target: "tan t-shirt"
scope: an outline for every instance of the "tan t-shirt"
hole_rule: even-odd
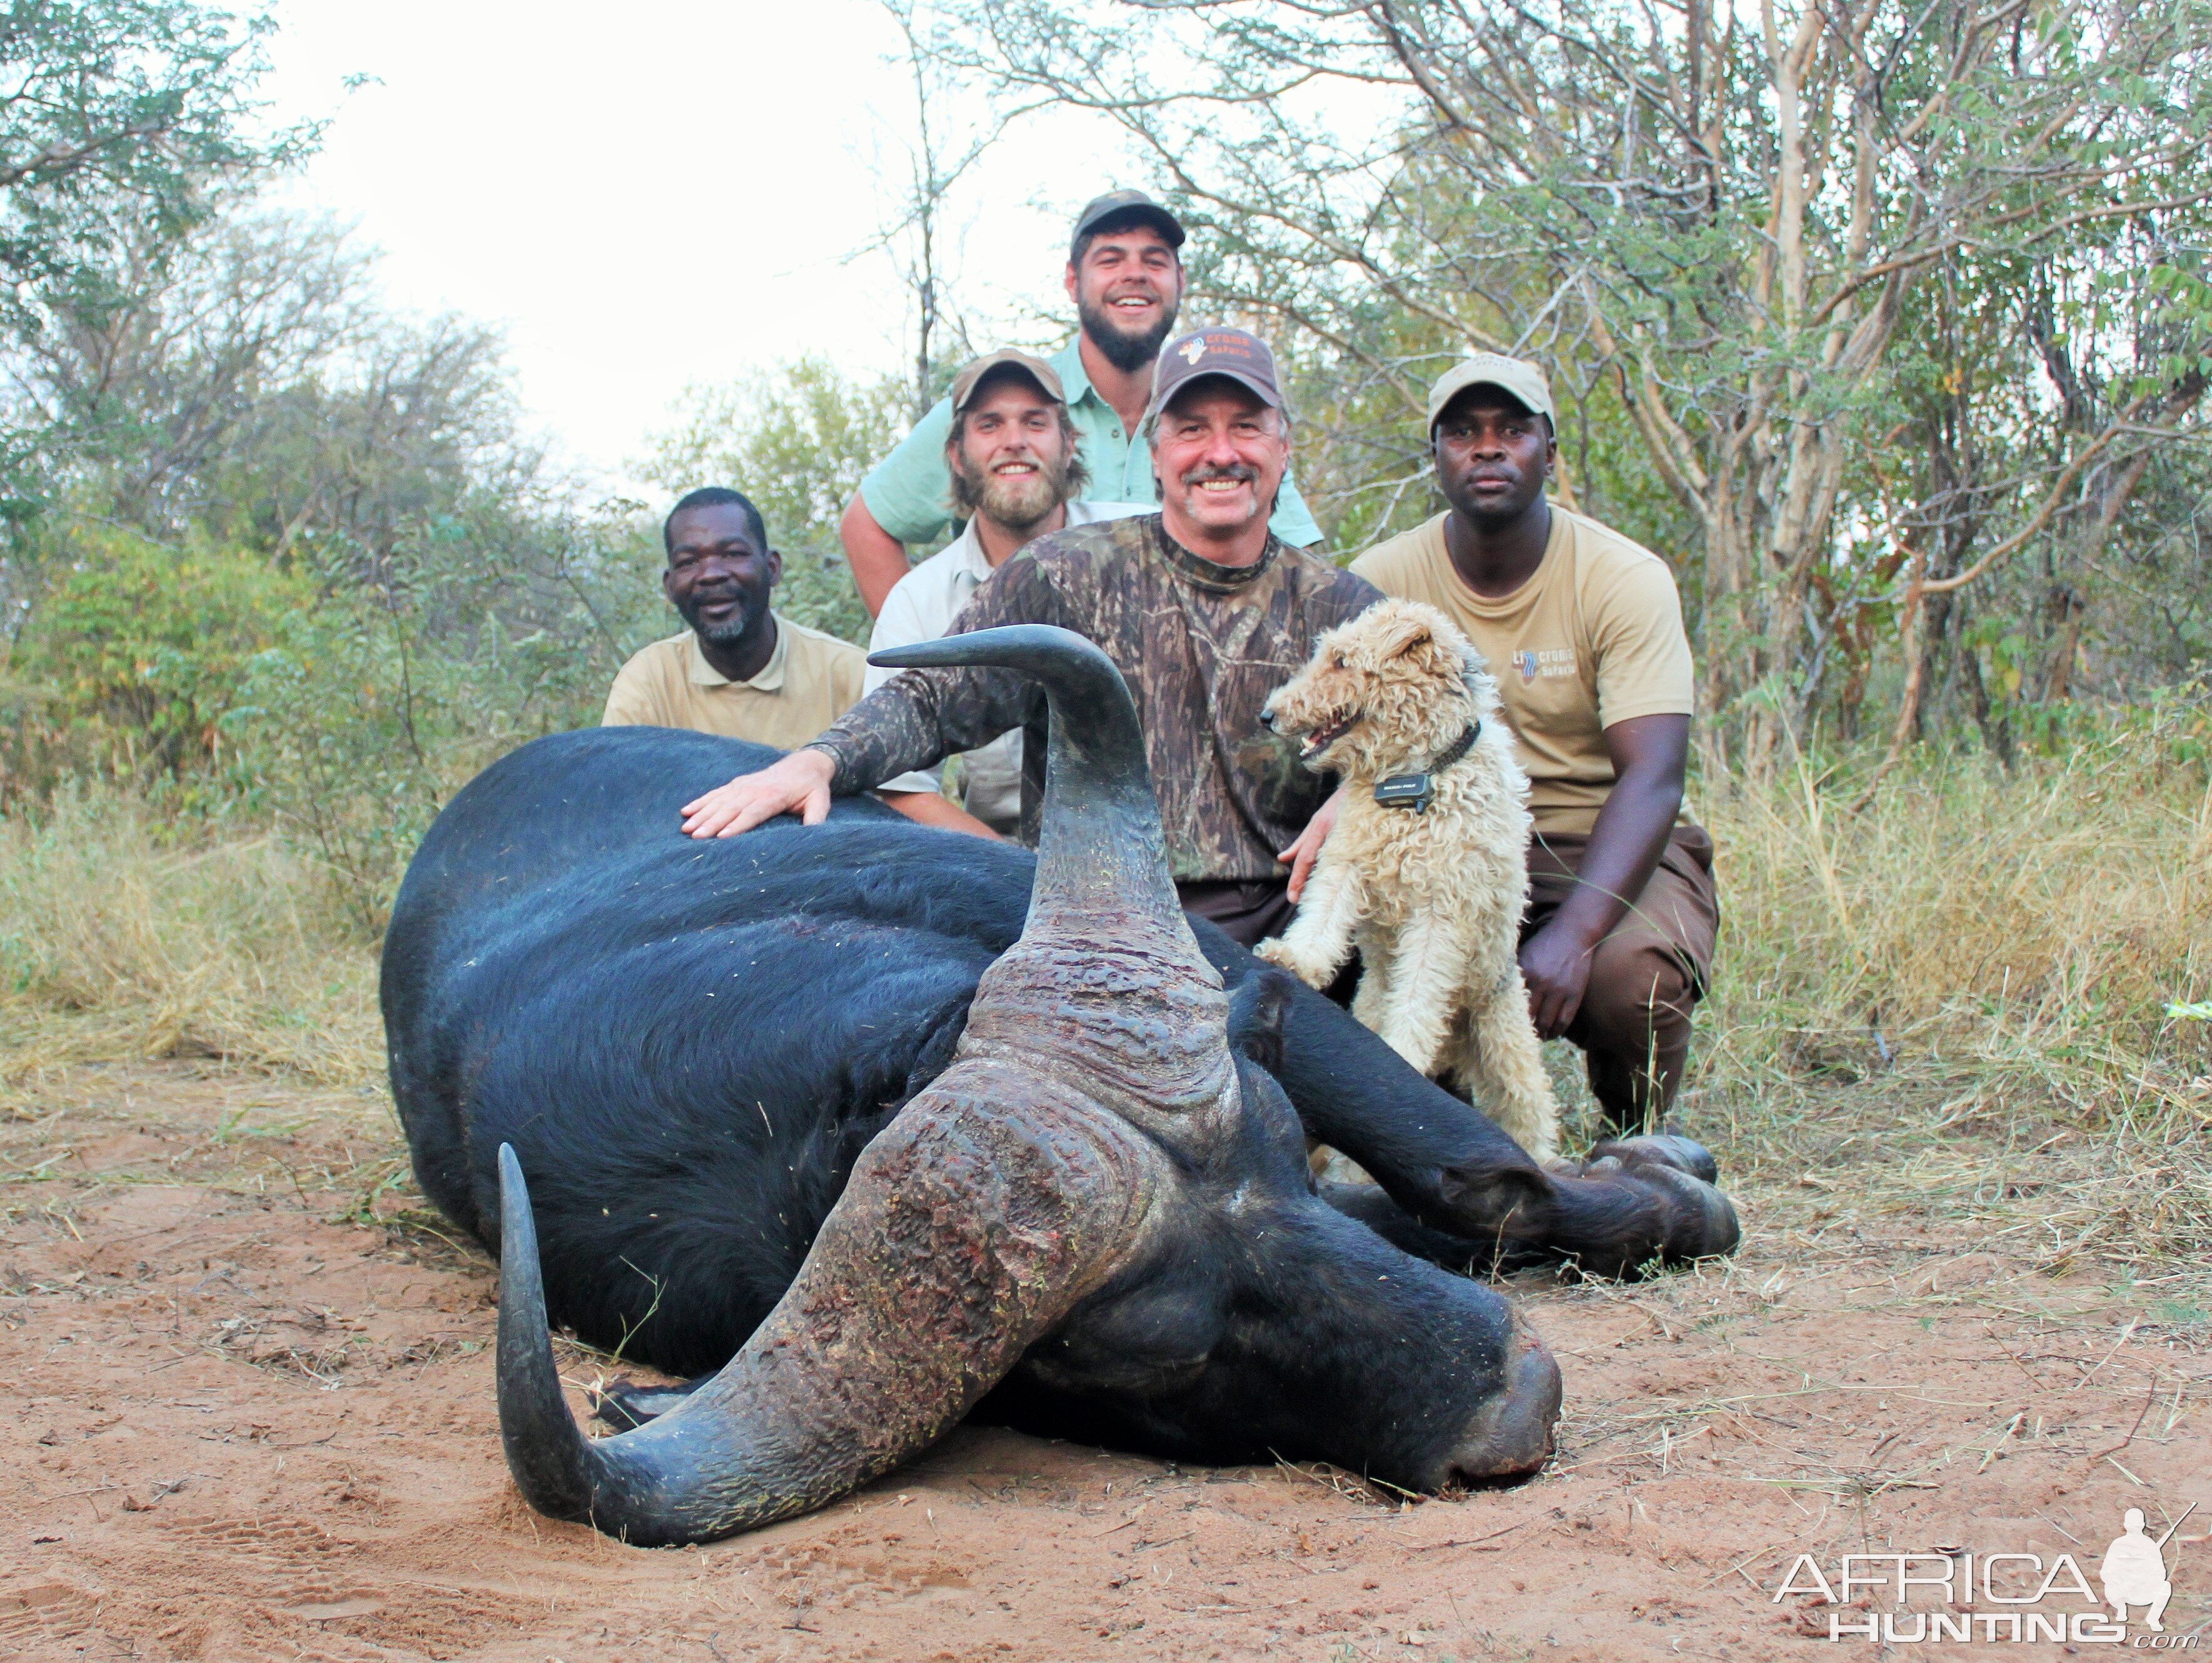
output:
[[[1598,522],[1553,505],[1549,540],[1539,569],[1517,591],[1500,598],[1485,597],[1468,586],[1450,562],[1442,514],[1360,555],[1350,567],[1389,595],[1420,600],[1443,609],[1466,631],[1498,681],[1504,713],[1532,785],[1532,807],[1537,831],[1587,835],[1616,780],[1602,730],[1619,722],[1646,715],[1693,713],[1693,666],[1672,573],[1657,556]]]
[[[646,725],[695,730],[789,750],[802,746],[842,716],[861,697],[866,671],[865,655],[858,647],[823,633],[794,624],[777,615],[775,646],[765,666],[746,683],[732,683],[706,661],[690,630],[652,644],[634,655],[619,671],[607,699],[602,725]]]

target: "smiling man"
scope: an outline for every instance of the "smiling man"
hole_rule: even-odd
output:
[[[1152,391],[1155,361],[1176,320],[1182,293],[1184,228],[1171,213],[1141,191],[1121,189],[1088,203],[1076,222],[1063,282],[1080,325],[1076,338],[1047,361],[1060,382],[1080,458],[1099,498],[1152,505],[1158,501],[1151,460],[1138,434]],[[953,423],[950,399],[940,401],[865,479],[841,524],[841,537],[860,592],[872,615],[879,612],[890,591],[908,569],[905,544],[933,541],[957,517],[948,503],[947,440]],[[1285,541],[1301,547],[1319,543],[1320,532],[1292,484],[1285,481],[1273,513],[1273,530]]]
[[[1159,512],[1061,529],[1012,552],[959,613],[951,634],[1024,622],[1060,625],[1093,640],[1121,670],[1137,706],[1172,873],[1184,902],[1248,945],[1281,929],[1291,913],[1276,853],[1297,839],[1327,796],[1330,782],[1300,766],[1292,746],[1262,728],[1258,714],[1269,693],[1307,662],[1316,638],[1380,598],[1366,581],[1285,543],[1268,529],[1291,457],[1290,424],[1270,349],[1245,331],[1218,328],[1188,335],[1163,352],[1151,410],[1150,452],[1161,491]],[[808,745],[766,770],[738,779],[684,805],[684,829],[696,837],[737,835],[787,810],[817,824],[833,796],[857,792],[1019,729],[1024,737],[1019,835],[1033,842],[1042,793],[1046,706],[1038,683],[1006,670],[975,669],[901,671]]]
[[[1710,976],[1719,915],[1710,835],[1682,813],[1693,697],[1693,667],[1673,575],[1658,556],[1596,521],[1549,502],[1543,489],[1557,459],[1553,402],[1540,369],[1497,354],[1480,354],[1453,367],[1433,387],[1428,408],[1435,474],[1448,511],[1358,557],[1352,568],[1388,593],[1431,603],[1455,617],[1490,664],[1532,788],[1531,898],[1519,955],[1538,1032],[1583,1047],[1593,1093],[1614,1125],[1632,1130],[1662,1120],[1680,1083],[1695,1006]],[[1293,851],[1300,888],[1316,837]]]
[[[769,603],[783,566],[755,506],[737,490],[706,487],[683,496],[664,522],[664,592],[688,628],[639,651],[620,670],[606,701],[602,725],[639,725],[692,729],[787,749],[805,742],[850,707],[864,691],[865,656],[852,645],[777,616]]]
[[[957,374],[949,394],[953,423],[945,446],[953,507],[968,522],[961,536],[895,584],[877,618],[869,648],[878,651],[940,638],[989,574],[1035,538],[1062,529],[1147,512],[1147,504],[1090,501],[1080,495],[1086,480],[1060,379],[1047,362],[1008,349],[974,360]],[[994,835],[1012,835],[1019,827],[1023,735],[1014,731],[958,757],[958,801],[966,813]],[[912,817],[953,826],[933,800],[944,792],[938,770],[905,774],[876,788],[887,803]],[[872,692],[896,672],[871,667],[866,686]]]

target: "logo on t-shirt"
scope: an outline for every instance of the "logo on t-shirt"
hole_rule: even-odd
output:
[[[1547,678],[1574,676],[1577,672],[1577,654],[1572,647],[1516,651],[1511,661],[1525,686],[1540,677]]]

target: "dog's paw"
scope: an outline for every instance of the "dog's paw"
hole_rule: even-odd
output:
[[[1253,949],[1255,956],[1296,975],[1310,986],[1320,987],[1327,986],[1329,977],[1325,972],[1299,954],[1283,939],[1278,938],[1263,940]]]

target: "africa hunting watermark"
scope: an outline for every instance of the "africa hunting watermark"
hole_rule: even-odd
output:
[[[1829,1607],[1826,1638],[1893,1644],[2061,1642],[2124,1644],[2151,1650],[2194,1650],[2199,1646],[2198,1634],[2168,1634],[2162,1621],[2173,1589],[2164,1547],[2197,1507],[2193,1502],[2161,1537],[2151,1539],[2142,1510],[2130,1508],[2097,1567],[2101,1598],[2072,1553],[1984,1552],[1945,1550],[1842,1555],[1832,1581],[1813,1554],[1800,1553],[1771,1596],[1775,1604],[1792,1596],[1816,1595]],[[1894,1610],[1870,1609],[1884,1595]]]

